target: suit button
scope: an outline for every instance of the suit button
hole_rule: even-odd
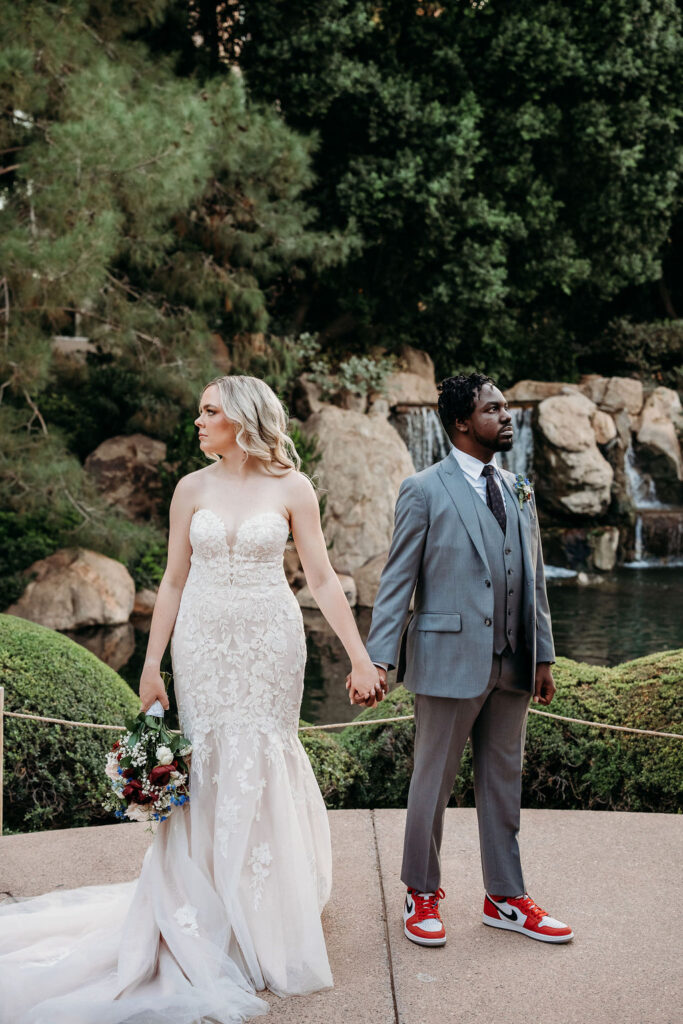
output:
[[[512,630],[510,627],[507,631],[508,635],[512,635]]]
[[[508,616],[511,616],[512,612],[512,611],[510,608],[508,611]]]
[[[509,596],[512,596],[515,590],[511,589],[509,591]]]
[[[507,555],[511,554],[511,549],[507,548],[506,550],[505,548],[505,554]]]
[[[509,567],[507,571],[508,575],[512,575],[513,574],[513,570],[510,568]]]
[[[484,621],[486,626],[491,626],[492,622],[492,620],[491,619],[487,617]]]
[[[487,578],[484,582],[486,587],[491,587],[491,581],[488,579]]]

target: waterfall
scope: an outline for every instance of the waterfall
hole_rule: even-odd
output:
[[[633,502],[637,512],[634,535],[633,561],[626,563],[626,568],[674,567],[683,565],[683,511],[663,503],[658,499],[654,480],[638,466],[633,444],[629,444],[625,457],[625,474]]]
[[[516,475],[520,474],[525,477],[529,477],[532,471],[534,446],[532,422],[533,418],[533,408],[514,407],[509,410],[513,420],[514,442],[511,451],[498,453],[496,458],[500,466]]]
[[[642,472],[637,463],[636,454],[632,443],[629,443],[625,456],[624,468],[629,488],[634,505],[638,509],[661,509],[669,507],[658,500],[654,481],[650,475]]]
[[[403,439],[411,455],[416,471],[424,469],[446,456],[450,450],[451,446],[435,410],[429,406],[418,406],[397,411],[390,420]]]
[[[642,564],[644,551],[643,546],[643,520],[642,515],[638,515],[636,520],[635,529],[634,558],[635,562],[641,562]]]
[[[655,568],[683,566],[683,509],[665,508],[645,509],[637,515],[635,526],[633,561],[626,563],[626,568]]]

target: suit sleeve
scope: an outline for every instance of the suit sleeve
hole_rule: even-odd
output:
[[[426,497],[415,477],[407,477],[401,485],[395,508],[394,530],[388,558],[381,575],[380,583],[373,611],[371,627],[366,646],[372,662],[386,662],[390,668],[397,664],[401,637],[408,616],[411,597],[419,574],[429,522]]]
[[[536,662],[555,662],[555,654],[551,620],[546,588],[543,556],[542,551],[540,527],[538,527],[538,537],[535,590],[536,596]]]

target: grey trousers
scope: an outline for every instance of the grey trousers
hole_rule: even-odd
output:
[[[484,884],[487,891],[496,895],[515,896],[525,892],[517,838],[520,824],[521,770],[530,695],[528,654],[521,644],[521,650],[494,655],[491,674],[486,690],[478,697],[466,699],[436,697],[416,694],[414,768],[409,791],[401,877],[404,884],[420,891],[433,892],[441,885],[440,852],[445,812],[468,736],[472,743],[475,793]]]

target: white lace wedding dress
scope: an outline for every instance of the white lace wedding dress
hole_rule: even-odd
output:
[[[301,613],[284,577],[283,554],[289,527],[279,512],[264,512],[244,520],[231,546],[221,518],[204,508],[193,515],[190,532],[193,554],[172,640],[174,679],[181,725],[193,745],[190,802],[161,823],[136,882],[63,891],[0,906],[0,1021],[4,1024],[156,1024],[232,1023],[267,1012],[268,1004],[254,993],[264,987],[280,995],[311,992],[332,985],[320,917],[332,884],[328,817],[312,770],[297,733],[306,652]]]

